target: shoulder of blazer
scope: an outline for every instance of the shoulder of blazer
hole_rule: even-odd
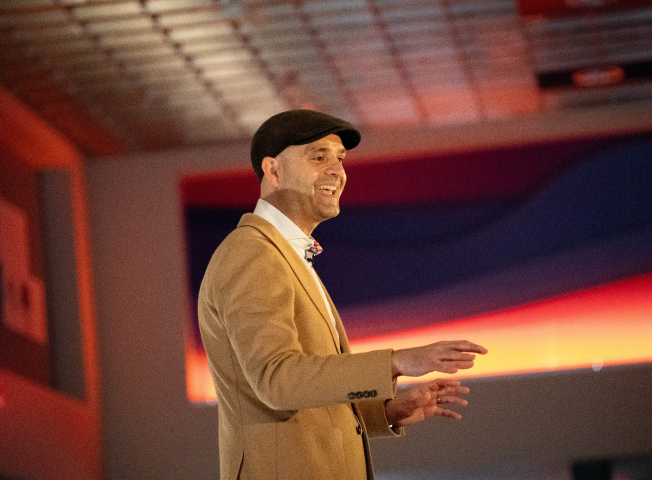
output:
[[[270,240],[273,243],[278,246],[279,245],[289,244],[276,228],[271,223],[259,216],[252,213],[246,213],[241,218],[237,226],[238,228],[247,227],[252,227],[257,230]]]
[[[294,271],[296,276],[303,280],[309,278],[311,283],[315,283],[299,256],[290,244],[276,228],[271,223],[255,214],[247,213],[241,219],[234,233],[238,233],[247,237],[258,237],[263,236],[273,245],[286,260],[290,268]],[[251,235],[245,231],[251,229]]]

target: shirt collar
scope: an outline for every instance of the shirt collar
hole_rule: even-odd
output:
[[[305,240],[310,246],[313,243],[309,236],[305,235],[305,233],[285,215],[275,207],[261,198],[259,200],[253,213],[270,222],[281,234],[285,239],[292,243],[293,240]]]

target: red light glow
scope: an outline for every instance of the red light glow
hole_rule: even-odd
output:
[[[190,341],[186,341],[186,386],[188,399],[192,402],[216,402],[217,398],[208,364],[206,353],[202,347],[195,347]]]

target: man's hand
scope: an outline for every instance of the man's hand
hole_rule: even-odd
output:
[[[485,355],[488,352],[486,348],[465,340],[459,341],[443,341],[430,344],[425,346],[394,351],[392,357],[392,374],[394,378],[400,375],[418,377],[434,371],[445,373],[455,373],[460,369],[467,369],[473,366],[475,357],[474,353]]]
[[[469,403],[458,395],[468,393],[469,389],[461,386],[459,381],[438,379],[430,383],[418,386],[400,394],[395,398],[386,402],[385,407],[386,416],[389,424],[396,427],[407,426],[421,421],[431,416],[439,416],[457,419],[461,419],[461,415],[455,412],[442,407],[445,404],[458,404],[464,406]]]

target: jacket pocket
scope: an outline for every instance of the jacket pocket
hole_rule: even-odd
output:
[[[298,423],[284,422],[275,423],[248,425],[244,427],[244,458],[240,478],[244,480],[254,479],[263,480],[333,480],[347,477],[341,430],[332,427],[315,429]]]

